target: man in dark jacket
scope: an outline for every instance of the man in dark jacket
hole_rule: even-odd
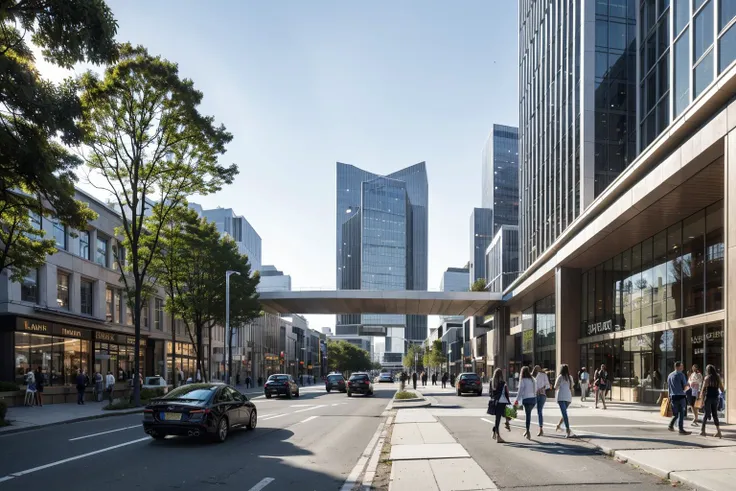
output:
[[[82,369],[79,369],[76,378],[75,383],[76,381],[77,395],[78,393],[77,404],[84,405],[84,395],[86,386],[86,382],[87,378]]]
[[[416,391],[417,383],[417,373],[415,372],[413,372],[412,377],[413,387]]]

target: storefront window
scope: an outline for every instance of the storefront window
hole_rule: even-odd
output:
[[[641,250],[642,264],[642,270],[639,288],[641,292],[641,326],[652,324],[652,298],[654,282],[654,278],[653,241],[651,238],[643,242]]]
[[[706,311],[708,312],[723,309],[723,286],[724,254],[725,250],[723,228],[723,200],[707,208],[706,213],[706,241],[705,264]]]
[[[666,277],[666,320],[674,320],[682,317],[682,291],[680,269],[682,242],[682,224],[678,223],[667,230],[667,254]]]
[[[651,323],[654,324],[664,321],[666,316],[666,312],[667,259],[667,231],[663,231],[655,236],[653,240],[653,267],[651,268],[652,284],[652,296]]]
[[[600,322],[604,320],[604,279],[603,264],[601,264],[596,267],[595,274],[595,321]]]
[[[598,321],[607,321],[613,319],[613,291],[615,283],[615,279],[612,260],[607,260],[603,266],[604,279],[603,298],[603,313],[602,318]]]
[[[717,323],[710,324],[705,327],[705,364],[712,364],[716,369],[722,378],[726,378],[726,365],[724,359],[724,330],[722,321]]]
[[[580,337],[587,337],[588,313],[587,307],[589,290],[588,285],[588,280],[589,274],[586,272],[582,274],[581,283],[582,296],[581,297],[581,316]]]
[[[633,288],[631,276],[632,269],[631,260],[631,250],[627,250],[622,253],[621,260],[622,279],[621,282],[621,292],[623,315],[623,328],[628,329],[633,328],[632,311],[633,302],[632,299],[632,288]]]
[[[42,367],[47,385],[68,385],[73,383],[79,369],[88,372],[89,347],[89,341],[85,340],[44,335],[22,333],[18,332],[15,335],[15,378],[17,383],[23,384],[25,375],[31,367],[35,370],[38,366]]]
[[[641,272],[642,264],[641,245],[637,244],[632,250],[632,274],[630,277],[632,288],[632,327],[635,328],[641,327],[642,293],[642,277]]]
[[[59,272],[57,274],[57,304],[60,309],[69,310],[69,276],[67,273]]]
[[[614,287],[613,288],[613,320],[614,330],[618,331],[624,329],[623,308],[622,285],[623,287],[622,264],[621,266],[622,259],[622,255],[617,255],[613,260],[612,264],[613,270]]]
[[[686,370],[690,370],[693,364],[697,364],[703,373],[705,367],[704,363],[705,359],[705,347],[704,326],[702,325],[684,329],[684,338],[683,342],[684,350],[684,361]]]
[[[683,316],[689,316],[704,313],[703,295],[704,291],[704,269],[703,271],[705,240],[705,211],[703,210],[686,219],[683,224],[683,254],[680,261],[679,270],[682,279],[683,297]]]
[[[535,305],[535,325],[536,337],[534,363],[551,370],[555,371],[556,367],[556,336],[555,313],[555,296],[551,295],[539,301]]]

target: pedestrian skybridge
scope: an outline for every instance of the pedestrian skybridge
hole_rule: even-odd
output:
[[[481,316],[486,314],[493,308],[502,303],[502,293],[478,292],[395,291],[347,290],[309,290],[307,291],[259,291],[262,308],[266,311],[277,314],[391,314],[457,316]]]

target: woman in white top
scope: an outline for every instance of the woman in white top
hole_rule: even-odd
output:
[[[528,366],[524,366],[521,370],[518,390],[514,405],[518,406],[520,401],[524,408],[526,417],[526,429],[523,435],[530,440],[531,412],[536,403],[536,385],[535,380],[531,377],[531,372]]]
[[[29,366],[28,372],[25,376],[25,381],[27,386],[24,401],[24,406],[32,406],[35,404],[36,392],[36,386],[35,375],[32,369]]]
[[[693,419],[692,426],[698,426],[698,409],[696,406],[701,386],[703,385],[703,377],[699,369],[698,365],[694,364],[692,367],[688,383],[690,387],[687,404],[691,406],[693,414]]]
[[[543,409],[547,399],[546,394],[547,389],[551,388],[547,373],[543,371],[538,364],[534,368],[535,381],[536,385],[536,406],[538,417],[539,430],[537,436],[543,436]]]
[[[565,424],[567,437],[569,438],[573,436],[570,428],[567,409],[572,400],[572,394],[573,378],[570,376],[568,364],[562,364],[560,374],[557,378],[555,383],[556,397],[559,406],[562,413],[562,416],[555,430],[559,431],[563,423]]]

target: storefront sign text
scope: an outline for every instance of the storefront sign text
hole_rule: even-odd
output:
[[[115,342],[115,336],[114,334],[100,331],[95,332],[95,337],[97,341],[100,341]]]
[[[716,340],[722,339],[724,337],[724,333],[723,329],[718,331],[706,332],[705,338],[706,342],[712,342]],[[703,335],[696,335],[691,337],[691,343],[694,345],[702,344],[704,339]]]
[[[608,320],[606,321],[590,324],[587,327],[587,335],[591,336],[592,335],[607,333],[609,332],[613,332],[613,320]]]
[[[22,326],[22,330],[30,332],[40,333],[45,334],[51,334],[51,325],[37,321],[23,320]]]
[[[16,323],[16,330],[26,332],[38,334],[77,338],[80,339],[91,339],[91,331],[62,324],[51,323],[42,321],[23,318],[18,317]]]

